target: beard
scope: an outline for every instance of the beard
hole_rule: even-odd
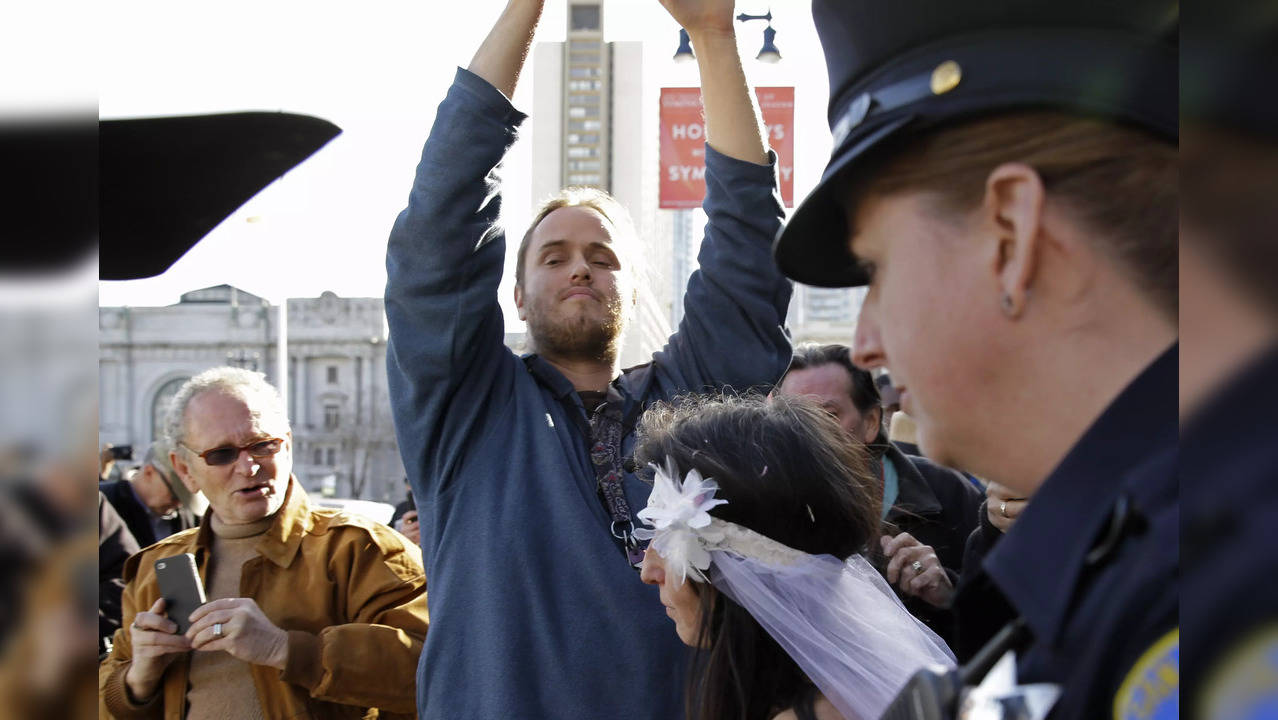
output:
[[[618,356],[620,340],[625,327],[625,315],[623,305],[618,297],[604,299],[602,319],[597,314],[578,309],[556,314],[554,305],[545,308],[548,303],[532,303],[528,305],[527,320],[528,332],[534,348],[538,353],[552,356],[612,363]]]

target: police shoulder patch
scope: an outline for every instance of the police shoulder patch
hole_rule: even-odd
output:
[[[1270,623],[1249,633],[1222,655],[1222,659],[1207,673],[1199,708],[1199,717],[1212,720],[1271,720],[1278,716],[1278,624]]]
[[[1113,715],[1114,720],[1179,720],[1179,627],[1162,637],[1145,651],[1129,671],[1114,698]]]

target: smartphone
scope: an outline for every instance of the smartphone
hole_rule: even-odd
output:
[[[205,592],[199,576],[194,556],[191,552],[158,559],[155,562],[156,577],[161,594],[165,601],[166,616],[178,626],[177,634],[184,634],[190,627],[189,615],[197,608],[206,602]]]
[[[132,445],[120,445],[111,447],[110,450],[112,458],[118,460],[133,460],[133,449]]]

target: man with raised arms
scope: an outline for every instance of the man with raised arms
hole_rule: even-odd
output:
[[[388,365],[398,440],[420,513],[422,547],[430,584],[432,625],[419,666],[418,709],[421,718],[670,718],[682,714],[683,651],[653,588],[644,585],[633,565],[642,555],[632,536],[633,516],[646,503],[649,485],[635,476],[629,459],[635,421],[647,405],[682,393],[774,383],[790,361],[790,343],[782,326],[791,290],[771,260],[770,247],[783,213],[776,189],[775,164],[738,56],[730,0],[664,0],[664,5],[693,38],[702,78],[706,120],[706,235],[685,296],[686,316],[666,346],[644,365],[622,371],[616,350],[639,291],[631,266],[639,246],[620,206],[608,194],[590,189],[567,189],[543,207],[519,245],[514,303],[528,326],[530,354],[520,358],[506,348],[498,292],[507,247],[500,221],[500,165],[525,117],[510,102],[544,4],[539,0],[511,0],[467,68],[458,70],[425,146],[407,207],[396,221],[388,246],[386,303],[391,338]]]

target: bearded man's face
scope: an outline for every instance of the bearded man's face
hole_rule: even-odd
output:
[[[630,307],[634,304],[635,290],[630,268],[624,265],[613,243],[613,227],[603,216],[588,207],[572,206],[557,209],[546,215],[534,230],[526,251],[523,283],[514,290],[520,318],[527,322],[529,335],[538,352],[552,356],[610,361],[615,358]]]

